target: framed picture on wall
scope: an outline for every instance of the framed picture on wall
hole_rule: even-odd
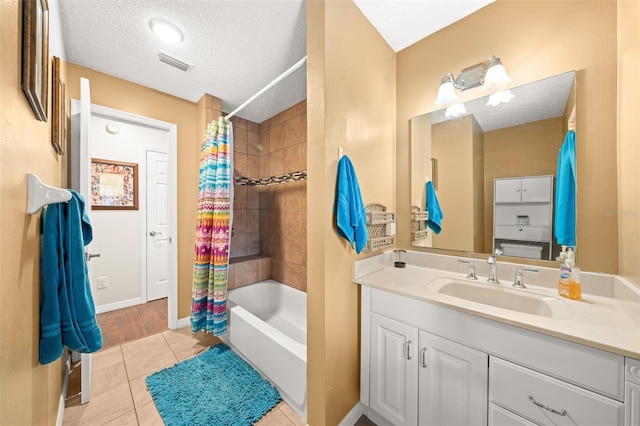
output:
[[[54,56],[52,59],[52,144],[54,148],[59,155],[64,155],[64,150],[66,139],[66,122],[65,99],[65,85],[60,79],[60,58]]]
[[[138,164],[111,160],[92,158],[91,163],[91,208],[94,210],[138,210]]]
[[[41,121],[47,121],[48,105],[49,34],[49,14],[47,0],[23,0],[22,33],[22,88],[32,108],[37,119]]]

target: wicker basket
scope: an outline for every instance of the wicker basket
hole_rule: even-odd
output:
[[[388,247],[395,245],[395,236],[383,236],[385,237],[369,239],[366,246],[367,251],[379,250]]]
[[[423,229],[421,230],[411,231],[411,241],[420,241],[426,238],[428,234],[428,230],[427,229]]]
[[[395,245],[395,236],[391,236],[387,235],[387,224],[395,222],[395,212],[388,212],[385,206],[379,203],[370,203],[365,206],[366,214],[366,219],[368,235],[368,240],[364,250],[368,252],[381,249]]]
[[[411,206],[411,231],[417,231],[424,230],[426,226],[421,223],[428,220],[428,212],[424,211],[421,211],[419,207],[415,206]]]
[[[395,222],[395,212],[390,212],[386,211],[386,207],[379,203],[370,203],[365,206],[366,214],[366,223],[369,225],[386,224]]]

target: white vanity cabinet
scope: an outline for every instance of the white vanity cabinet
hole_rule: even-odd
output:
[[[370,407],[393,425],[476,425],[486,425],[487,377],[487,363],[488,355],[384,316],[372,313],[370,318],[371,332],[370,349]]]
[[[625,363],[625,426],[640,426],[640,360],[626,358]]]
[[[370,407],[393,424],[400,426],[405,425],[409,426],[417,424],[418,413],[417,409],[418,397],[417,353],[415,349],[418,344],[418,329],[414,327],[377,314],[370,314],[371,336],[370,344],[371,352],[370,363],[372,374],[370,378]]]
[[[599,425],[622,426],[624,405],[620,402],[615,400],[570,384],[538,372],[495,357],[491,357],[489,368],[490,373],[489,384],[489,401],[493,404],[501,407],[520,417],[524,420],[529,420],[541,425]]]
[[[366,406],[365,414],[378,425],[564,425],[584,425],[640,426],[640,361],[627,358],[625,375],[625,357],[601,350],[477,316],[396,293],[362,286],[361,402]]]
[[[487,425],[487,354],[424,331],[419,330],[419,354],[418,358],[419,370],[418,384],[419,384],[418,424],[426,426],[455,425]]]
[[[494,250],[502,248],[505,255],[543,259],[551,259],[552,253],[553,192],[553,175],[511,178],[502,178],[494,179],[494,187],[493,232]]]

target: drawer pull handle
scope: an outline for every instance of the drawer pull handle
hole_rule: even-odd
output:
[[[536,401],[535,400],[532,396],[533,395],[528,395],[528,399],[535,405],[546,410],[553,412],[553,413],[561,416],[565,416],[568,412],[564,409],[563,409],[559,411],[544,405]]]
[[[409,360],[411,360],[412,359],[410,355],[410,344],[413,342],[410,340],[406,342],[405,343],[406,359]]]
[[[427,348],[425,347],[423,348],[422,348],[420,352],[421,354],[421,364],[422,368],[427,368],[428,366],[426,360],[426,356]]]

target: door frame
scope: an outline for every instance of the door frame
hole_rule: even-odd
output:
[[[169,270],[168,315],[168,329],[178,329],[178,311],[177,307],[178,295],[177,286],[178,256],[177,251],[178,245],[177,216],[177,125],[175,124],[91,103],[91,114],[128,122],[132,124],[145,126],[168,132],[168,190],[169,210],[168,214],[169,226],[169,233],[171,240],[169,247]],[[145,265],[141,269],[140,295],[142,300],[146,301],[146,225],[141,228],[141,265]],[[140,213],[146,223],[146,188],[143,188],[144,193],[140,198]],[[72,115],[80,112],[80,101],[72,98],[71,103]],[[145,152],[150,148],[141,147]],[[146,159],[144,168],[146,174]]]

